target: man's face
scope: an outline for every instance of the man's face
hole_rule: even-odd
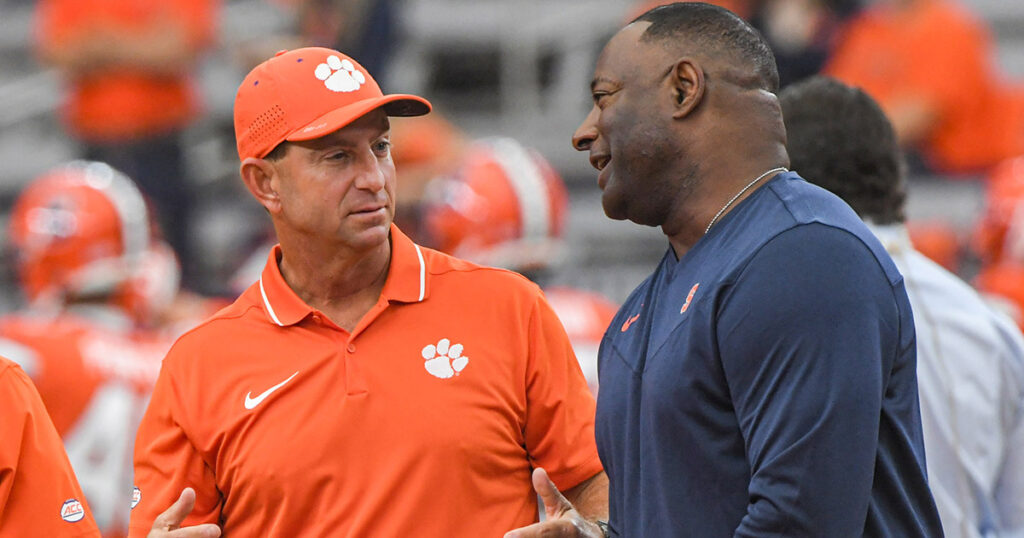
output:
[[[378,109],[367,114],[341,129],[318,139],[294,142],[282,158],[274,164],[281,176],[279,191],[281,213],[277,217],[278,224],[313,240],[335,241],[356,250],[369,250],[387,241],[395,210],[395,169],[390,155],[389,122],[385,111]]]
[[[591,87],[594,106],[574,135],[573,144],[578,151],[589,151],[591,164],[599,170],[598,185],[603,190],[602,205],[608,217],[618,220],[629,219],[639,224],[658,226],[664,222],[678,194],[685,171],[672,169],[683,149],[671,129],[673,96],[667,75],[673,63],[666,51],[656,43],[640,42],[639,38],[650,23],[641,22],[625,27],[609,41],[598,60]]]

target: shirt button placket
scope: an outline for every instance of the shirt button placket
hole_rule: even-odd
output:
[[[360,363],[354,356],[356,349],[354,342],[348,342],[345,348],[347,352],[344,359],[346,367],[346,381],[349,396],[356,396],[363,395],[368,391],[367,382],[362,373]]]

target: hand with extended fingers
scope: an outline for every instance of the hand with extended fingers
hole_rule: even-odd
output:
[[[194,507],[196,496],[195,491],[191,488],[185,488],[176,502],[171,505],[168,509],[157,517],[146,538],[217,538],[222,534],[219,527],[213,524],[204,524],[182,528],[181,524]]]
[[[533,487],[545,505],[546,521],[537,523],[511,531],[505,534],[503,538],[604,538],[604,534],[596,523],[583,517],[558,489],[548,476],[544,468],[536,468],[532,476]]]

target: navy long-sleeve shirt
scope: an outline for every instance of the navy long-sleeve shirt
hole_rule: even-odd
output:
[[[659,267],[626,301],[601,343],[597,441],[610,482],[611,529],[621,536],[644,538],[671,537],[942,537],[941,525],[927,484],[916,381],[913,318],[901,277],[889,256],[852,210],[836,197],[789,172],[773,179],[744,200],[678,261],[670,248]]]

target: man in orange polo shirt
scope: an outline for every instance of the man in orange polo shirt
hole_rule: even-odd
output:
[[[32,536],[63,537],[99,537],[100,534],[77,481],[59,436],[38,393],[26,374],[19,366],[6,358],[0,357],[0,409],[4,410],[0,418],[0,538],[18,538]]]
[[[606,517],[607,481],[598,459],[593,432],[594,403],[561,324],[536,285],[515,273],[475,265],[414,244],[393,224],[395,172],[390,155],[388,115],[426,115],[430,103],[413,95],[384,95],[366,71],[345,54],[319,47],[283,52],[256,67],[241,84],[235,100],[235,128],[244,184],[271,216],[278,239],[260,278],[233,304],[178,340],[167,357],[137,437],[131,536],[161,536],[181,526],[233,536],[498,536],[517,527],[516,536],[535,536],[544,530],[568,531],[565,536],[602,536],[594,519]],[[538,492],[546,503],[547,521],[536,525]]]

